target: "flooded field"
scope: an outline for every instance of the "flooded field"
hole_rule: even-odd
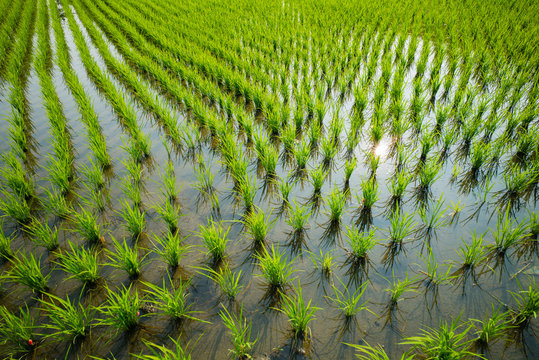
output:
[[[532,1],[479,3],[416,1],[357,2],[296,0],[279,2],[172,1],[0,0],[0,152],[0,216],[0,353],[3,358],[61,359],[159,358],[174,359],[332,359],[437,358],[536,359],[539,355],[536,314],[539,310],[538,261],[539,108],[538,5]]]

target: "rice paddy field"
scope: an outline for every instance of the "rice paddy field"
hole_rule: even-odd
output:
[[[0,0],[0,354],[1,358],[62,359],[352,359],[539,359],[536,315],[539,310],[538,212],[539,164],[539,2],[531,0],[362,0],[204,1],[145,0]]]

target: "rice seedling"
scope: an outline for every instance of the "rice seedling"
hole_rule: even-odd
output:
[[[504,215],[499,214],[496,227],[496,231],[491,230],[495,241],[495,243],[490,245],[492,255],[496,255],[501,257],[505,256],[508,250],[521,242],[525,237],[525,228],[522,223],[518,223],[517,219],[511,219],[509,213],[509,209],[507,209]]]
[[[160,215],[162,219],[168,227],[169,231],[173,233],[177,230],[179,221],[183,215],[179,213],[179,209],[175,206],[169,201],[165,201],[160,204],[154,206],[155,211]]]
[[[95,308],[90,307],[86,307],[80,302],[77,304],[72,303],[68,296],[64,299],[51,294],[47,294],[48,299],[42,298],[40,302],[50,321],[44,327],[53,332],[43,337],[55,342],[68,341],[74,342],[88,335],[93,324],[95,312]]]
[[[486,345],[504,337],[508,331],[513,327],[510,324],[510,320],[508,316],[508,312],[502,312],[501,308],[495,309],[492,303],[492,313],[490,316],[486,315],[484,320],[472,319],[471,320],[475,329],[475,341],[482,345]]]
[[[532,318],[536,318],[539,311],[539,291],[535,282],[536,281],[532,279],[526,291],[519,282],[520,291],[516,292],[509,291],[510,293],[516,303],[517,309],[511,309],[511,314],[514,324],[522,328],[527,326]]]
[[[146,293],[155,303],[156,308],[163,312],[166,315],[176,320],[188,319],[198,321],[203,321],[193,316],[198,312],[191,309],[193,304],[189,304],[187,299],[188,291],[190,284],[189,280],[185,281],[179,280],[175,285],[172,281],[169,274],[169,279],[170,285],[167,285],[164,278],[162,286],[160,286],[145,282],[144,284],[147,288]]]
[[[329,222],[333,224],[340,224],[342,219],[343,214],[346,212],[346,200],[347,196],[346,192],[342,192],[335,184],[331,190],[327,197],[324,198],[324,202],[327,207],[325,213],[329,218]]]
[[[347,227],[347,242],[350,247],[350,250],[348,250],[349,256],[358,261],[364,261],[368,259],[368,255],[369,251],[373,249],[379,241],[375,236],[374,230],[370,230],[369,232],[362,232],[359,228],[355,227]]]
[[[12,264],[12,267],[6,275],[5,278],[28,287],[34,292],[38,293],[42,293],[48,290],[48,284],[51,274],[43,275],[41,268],[41,259],[34,256],[34,254],[17,253],[13,258],[9,259]]]
[[[335,265],[334,261],[337,256],[333,254],[333,250],[328,251],[324,254],[320,248],[320,253],[318,254],[309,251],[309,255],[311,258],[312,262],[315,269],[320,270],[324,276],[328,277],[332,274],[334,265]]]
[[[191,356],[189,352],[182,347],[180,340],[181,335],[177,340],[171,339],[174,346],[158,345],[154,343],[144,339],[143,338],[143,342],[151,354],[129,354],[137,359],[144,360],[191,360]]]
[[[389,303],[391,307],[397,306],[399,301],[404,300],[403,295],[409,292],[418,292],[415,285],[416,281],[416,278],[409,278],[407,272],[405,278],[401,280],[396,278],[394,272],[392,274],[392,281],[390,281],[386,278],[383,278],[389,283],[390,287],[383,290],[390,294],[390,299]]]
[[[105,183],[105,179],[104,178],[102,169],[91,159],[89,159],[90,165],[82,164],[80,170],[86,180],[86,183],[90,185],[94,189],[99,189],[103,187]]]
[[[429,160],[419,169],[418,178],[418,190],[425,191],[431,188],[432,184],[439,178],[440,174],[441,167],[436,160]]]
[[[2,155],[2,160],[5,162],[6,166],[0,168],[0,174],[3,179],[3,183],[14,192],[12,193],[18,194],[22,198],[28,199],[35,194],[33,179],[28,179],[24,171],[20,162],[14,153],[9,152]]]
[[[283,288],[287,283],[292,275],[296,271],[293,267],[293,262],[288,262],[287,256],[282,253],[272,244],[271,249],[271,254],[265,247],[262,252],[263,253],[255,255],[258,262],[261,273],[259,276],[264,277],[270,287],[278,289]]]
[[[296,200],[294,200],[293,205],[290,210],[286,222],[293,228],[293,232],[303,232],[306,228],[310,217],[312,213],[307,207],[302,205],[298,204]]]
[[[0,317],[2,326],[0,326],[0,344],[9,346],[13,354],[18,354],[28,352],[30,352],[38,342],[36,338],[36,321],[35,317],[31,315],[30,311],[27,306],[24,308],[20,307],[20,311],[18,316],[9,311],[4,305],[0,305]]]
[[[144,299],[144,297],[139,297],[138,291],[132,289],[132,284],[127,288],[124,286],[116,291],[107,286],[106,285],[107,295],[107,302],[96,309],[105,317],[96,321],[96,325],[110,326],[116,329],[116,333],[120,331],[129,331],[135,328],[138,324],[141,318],[146,315],[140,313],[140,309]]]
[[[298,172],[304,171],[306,167],[310,154],[310,148],[306,141],[302,141],[298,143],[297,144],[294,150],[294,154],[296,162],[296,167]]]
[[[462,268],[468,269],[472,271],[478,266],[485,261],[487,257],[484,245],[483,244],[483,238],[485,234],[478,235],[474,230],[472,233],[472,243],[468,244],[462,239],[463,244],[459,247],[458,252],[459,256],[462,260]]]
[[[207,226],[199,225],[199,231],[197,234],[200,238],[207,249],[207,254],[211,255],[213,262],[218,262],[224,258],[227,245],[229,240],[227,236],[230,230],[230,227],[226,228],[226,230],[221,222],[217,223],[210,219],[208,222]]]
[[[412,180],[412,175],[403,171],[396,174],[396,176],[392,177],[389,183],[389,191],[393,199],[398,201],[402,199],[407,187]]]
[[[1,189],[2,195],[0,199],[0,209],[4,214],[4,216],[8,216],[12,218],[21,224],[27,224],[31,219],[30,209],[29,205],[26,200],[3,189]]]
[[[65,197],[61,193],[56,191],[43,188],[42,190],[44,194],[45,199],[40,200],[42,205],[47,212],[56,216],[63,219],[67,219],[72,213],[72,209],[71,205],[67,202]]]
[[[355,357],[361,360],[390,360],[389,356],[384,349],[382,345],[373,346],[367,343],[365,345],[353,344],[344,343],[344,344],[352,347],[357,350]],[[400,360],[412,360],[414,357],[414,355],[402,354]]]
[[[365,291],[368,283],[366,282],[360,285],[352,294],[346,285],[341,281],[343,280],[338,279],[344,290],[344,291],[339,290],[338,286],[332,285],[334,297],[327,296],[328,299],[335,304],[342,313],[345,318],[351,318],[357,315],[360,311],[365,310],[370,311],[366,305],[368,300],[360,302]]]
[[[346,185],[349,184],[350,179],[352,174],[356,167],[357,163],[357,158],[353,157],[354,158],[348,159],[346,160],[344,170],[344,181]]]
[[[413,232],[417,223],[413,220],[413,216],[407,212],[402,213],[398,205],[390,218],[390,222],[389,237],[390,244],[397,245],[402,245],[406,240]]]
[[[230,332],[234,349],[230,349],[231,354],[233,354],[234,358],[241,359],[249,359],[251,358],[250,354],[258,339],[251,340],[251,322],[247,322],[247,320],[243,314],[243,305],[242,303],[238,315],[232,314],[223,306],[223,308],[219,313],[219,315]]]
[[[287,315],[290,324],[295,338],[304,339],[310,337],[310,329],[308,325],[315,317],[314,315],[320,308],[311,305],[312,299],[310,299],[306,304],[303,298],[301,284],[298,279],[298,286],[293,288],[294,296],[287,294],[283,294],[282,307],[277,310],[282,312]]]
[[[378,184],[374,178],[367,179],[363,178],[361,182],[361,186],[362,192],[361,199],[356,193],[356,198],[361,205],[361,209],[371,209],[374,204],[379,198],[379,189]]]
[[[138,183],[134,182],[124,176],[119,184],[119,187],[126,196],[132,202],[134,207],[139,207],[142,202],[142,198],[141,189]]]
[[[165,236],[158,236],[154,234],[152,242],[155,249],[154,252],[158,254],[164,260],[166,264],[172,268],[179,266],[180,262],[183,257],[189,250],[190,246],[183,244],[183,239],[180,238],[180,234],[177,232],[172,232],[168,231]]]
[[[419,237],[423,237],[429,240],[433,234],[436,236],[436,232],[439,228],[444,227],[448,225],[448,221],[445,217],[445,213],[446,213],[448,209],[447,207],[443,208],[444,202],[442,199],[442,195],[435,205],[428,208],[420,207],[418,213],[423,223],[419,231]]]
[[[437,262],[433,254],[431,249],[429,249],[429,253],[427,257],[420,255],[420,257],[424,263],[424,269],[419,270],[419,273],[423,275],[423,282],[427,289],[433,289],[436,294],[439,286],[445,284],[449,284],[451,280],[456,276],[450,274],[452,264],[448,265],[445,270],[442,270],[440,265]]]
[[[7,236],[6,236],[3,230],[3,221],[0,221],[0,258],[6,259],[8,260],[14,256],[14,252],[11,248],[11,244],[13,240],[14,236],[15,235]]]
[[[327,176],[328,172],[328,171],[323,168],[321,165],[309,171],[309,179],[311,183],[313,186],[313,196],[319,196],[321,192],[321,189]]]
[[[251,240],[260,245],[265,244],[268,233],[270,232],[277,219],[269,220],[272,214],[272,210],[267,214],[261,209],[257,208],[257,210],[251,212],[246,216],[245,220],[240,221],[244,226]]]
[[[68,241],[69,251],[60,251],[58,254],[58,261],[56,263],[62,267],[65,272],[72,274],[67,279],[76,279],[86,284],[91,285],[96,283],[100,278],[99,272],[98,253],[95,249],[86,249],[80,246],[76,246],[70,241]]]
[[[324,139],[323,137],[320,147],[320,151],[323,159],[322,163],[323,163],[325,167],[329,167],[333,161],[339,150],[338,144],[332,139],[329,137],[325,137]]]
[[[206,165],[205,162],[201,162],[199,167],[195,167],[195,174],[197,182],[193,186],[203,194],[212,194],[215,190],[213,183],[215,175],[211,171]]]
[[[116,212],[121,216],[124,221],[123,225],[127,231],[129,231],[135,239],[141,235],[144,230],[146,225],[145,216],[146,211],[142,211],[136,206],[130,206],[125,199],[122,203],[122,211]]]
[[[83,239],[89,243],[94,244],[99,241],[104,243],[104,239],[102,235],[102,226],[98,222],[97,218],[92,212],[82,208],[78,212],[74,211],[72,215],[72,220],[75,225],[75,232],[79,233],[83,238]]]
[[[228,263],[225,263],[223,266],[216,270],[209,268],[204,268],[203,270],[208,272],[203,274],[214,281],[219,287],[221,291],[222,295],[231,300],[232,300],[243,290],[244,286],[239,283],[242,277],[242,271],[233,272],[230,268]]]
[[[59,229],[57,228],[52,229],[46,224],[34,219],[26,228],[26,230],[33,239],[32,240],[38,245],[45,247],[47,250],[52,251],[58,248],[59,244],[58,239],[58,235]]]
[[[252,210],[254,206],[254,202],[256,195],[256,178],[252,178],[248,175],[247,175],[237,183],[238,187],[238,192],[239,196],[243,201],[245,211],[248,213]]]
[[[415,354],[429,358],[471,358],[477,355],[470,350],[471,344],[471,340],[467,340],[467,336],[471,329],[471,325],[467,324],[458,324],[460,316],[449,323],[440,321],[438,329],[426,327],[425,329],[422,329],[420,335],[412,337],[408,337],[400,344],[411,345],[410,354]]]
[[[113,251],[107,249],[107,256],[110,261],[108,264],[114,267],[125,271],[132,278],[137,278],[141,273],[141,267],[145,262],[145,258],[147,255],[143,256],[139,261],[138,251],[137,247],[130,248],[127,243],[125,237],[123,239],[121,243],[111,236],[112,242],[114,247]]]

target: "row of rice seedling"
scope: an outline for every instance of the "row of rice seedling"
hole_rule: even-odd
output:
[[[109,78],[103,71],[92,57],[88,49],[85,38],[78,26],[71,10],[63,1],[62,3],[67,21],[83,63],[90,76],[107,99],[118,116],[122,124],[126,127],[134,146],[134,150],[139,154],[139,158],[149,155],[151,145],[148,135],[143,133],[133,108],[126,100],[125,95],[119,90],[115,86]]]

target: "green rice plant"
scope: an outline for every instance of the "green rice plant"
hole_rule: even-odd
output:
[[[407,271],[406,276],[403,280],[395,278],[394,271],[392,277],[392,281],[390,281],[386,278],[384,278],[390,285],[390,287],[383,290],[390,294],[390,306],[397,306],[398,302],[404,299],[403,296],[405,293],[412,292],[418,292],[415,285],[416,281],[416,278],[409,278]]]
[[[11,243],[14,239],[14,235],[8,236],[6,236],[3,230],[3,221],[0,221],[0,258],[9,259],[13,257],[14,256],[14,252],[11,248]]]
[[[423,190],[428,190],[440,175],[441,165],[434,159],[426,161],[424,165],[420,168],[418,175],[418,189]]]
[[[490,150],[490,145],[484,143],[480,141],[472,146],[470,154],[470,162],[472,174],[478,172],[483,165],[488,161]]]
[[[116,212],[121,216],[124,221],[123,225],[127,231],[131,233],[134,238],[138,238],[144,230],[146,225],[145,218],[145,211],[141,211],[137,206],[130,206],[125,199],[122,203],[122,211]]]
[[[472,233],[472,243],[468,244],[462,239],[462,244],[459,248],[457,252],[462,260],[462,267],[472,270],[485,261],[487,257],[483,243],[483,238],[486,233],[479,235],[474,230]]]
[[[425,329],[422,329],[420,335],[412,337],[408,337],[400,344],[411,345],[411,349],[409,350],[409,354],[416,354],[421,357],[437,359],[454,359],[475,358],[477,354],[470,351],[471,344],[472,340],[467,340],[467,336],[471,329],[471,325],[467,324],[463,324],[457,325],[460,318],[460,316],[450,323],[440,321],[438,329],[426,327]]]
[[[320,122],[314,121],[310,124],[308,135],[309,139],[310,149],[313,150],[317,149],[319,144],[320,138],[322,134]]]
[[[471,319],[475,332],[476,342],[483,345],[486,345],[500,338],[503,338],[512,327],[510,324],[509,313],[501,311],[501,307],[497,309],[494,308],[494,304],[492,304],[492,313],[490,316],[486,315],[485,320]]]
[[[66,158],[57,158],[49,154],[47,157],[47,162],[46,169],[48,170],[50,181],[60,189],[61,193],[66,194],[71,190],[71,179],[72,175],[70,170],[72,165],[72,159]]]
[[[90,165],[82,164],[80,168],[81,173],[83,174],[85,178],[87,183],[92,186],[93,189],[99,189],[104,186],[105,180],[103,174],[102,167],[98,166],[91,158],[89,159]]]
[[[90,307],[86,307],[80,302],[77,304],[72,303],[68,296],[64,299],[51,294],[47,294],[48,299],[42,298],[40,301],[43,309],[46,313],[49,321],[44,327],[52,332],[46,335],[44,339],[50,339],[54,342],[69,341],[74,342],[88,335],[93,324],[95,312],[95,308]]]
[[[538,240],[539,230],[539,213],[535,213],[529,210],[528,209],[528,213],[529,217],[527,222],[528,238],[532,240]],[[1,250],[0,253],[1,255]]]
[[[49,227],[47,223],[43,223],[35,219],[31,223],[26,226],[26,230],[33,239],[32,240],[37,244],[46,248],[47,250],[52,251],[58,248],[59,244],[58,239],[58,235],[59,229],[54,227],[54,231]]]
[[[358,351],[355,354],[356,358],[363,360],[389,360],[391,359],[384,349],[382,345],[379,344],[373,347],[373,346],[367,343],[365,345],[353,344],[344,343],[344,344],[352,347]],[[414,360],[414,355],[403,354],[399,360]]]
[[[49,213],[53,214],[58,217],[64,219],[69,218],[72,212],[72,206],[67,202],[65,197],[59,192],[52,190],[52,191],[46,188],[42,188],[44,195],[45,199],[41,199],[40,201],[44,209]]]
[[[132,290],[132,284],[127,288],[122,285],[122,288],[117,291],[112,290],[110,287],[106,286],[107,294],[107,300],[106,304],[101,306],[97,309],[104,317],[96,322],[96,325],[110,326],[116,329],[116,333],[120,331],[129,331],[135,328],[138,324],[141,317],[145,316],[140,314],[140,309],[143,303],[144,297],[140,298],[137,290]]]
[[[247,175],[238,182],[238,189],[239,197],[243,200],[244,208],[246,212],[250,212],[253,208],[254,204],[254,200],[256,196],[256,192],[257,188],[256,183],[256,178]]]
[[[328,277],[332,274],[334,265],[335,265],[334,261],[337,256],[333,254],[333,250],[328,251],[324,254],[320,248],[320,253],[316,254],[312,252],[309,252],[313,265],[316,269],[321,271],[324,276]]]
[[[126,196],[133,204],[133,206],[137,207],[141,205],[142,199],[141,189],[138,183],[132,181],[126,177],[122,177],[119,183],[119,187]]]
[[[352,174],[357,164],[357,158],[353,157],[354,158],[348,159],[346,160],[344,170],[344,178],[345,184],[348,184]]]
[[[253,211],[246,215],[244,220],[240,221],[244,226],[249,236],[249,238],[257,244],[264,244],[266,240],[268,234],[278,218],[271,220],[270,219],[272,213],[271,211],[267,214],[258,207],[257,210]]]
[[[207,226],[199,225],[199,230],[198,235],[207,249],[207,254],[211,255],[213,261],[217,262],[224,258],[227,244],[229,240],[227,236],[231,228],[229,227],[225,229],[220,221],[219,223],[215,222],[210,218]]]
[[[137,359],[144,360],[191,360],[191,356],[189,352],[183,348],[180,341],[181,335],[177,340],[171,339],[175,347],[163,345],[158,345],[147,340],[143,338],[143,342],[146,348],[150,350],[151,354],[129,354]]]
[[[297,144],[294,150],[294,156],[296,160],[296,164],[298,172],[299,171],[303,171],[306,167],[310,154],[310,148],[306,141],[302,141],[298,143]]]
[[[272,177],[276,175],[276,170],[279,156],[277,151],[274,146],[268,146],[264,151],[263,155],[261,159],[261,163],[266,172],[266,175]]]
[[[282,302],[282,307],[277,310],[282,312],[287,315],[290,324],[295,338],[303,339],[310,336],[310,329],[308,325],[314,318],[315,311],[321,310],[319,308],[311,305],[312,299],[310,299],[306,304],[302,295],[302,287],[298,279],[298,286],[293,288],[295,295],[282,294],[283,297]]]
[[[162,219],[167,225],[170,232],[172,233],[176,231],[178,227],[179,220],[183,215],[179,213],[179,209],[175,206],[169,201],[163,201],[162,203],[154,206],[155,211],[160,215]]]
[[[99,266],[97,257],[99,253],[94,249],[86,249],[81,246],[76,246],[70,241],[68,241],[69,249],[71,251],[60,251],[58,254],[58,260],[57,264],[61,266],[66,273],[73,274],[67,278],[70,279],[76,279],[86,284],[93,285],[100,279],[99,270]]]
[[[362,232],[359,228],[355,227],[347,227],[347,242],[350,247],[349,254],[354,259],[358,261],[363,261],[367,259],[369,251],[373,249],[379,241],[375,236],[374,229],[368,232]]]
[[[258,261],[261,272],[260,276],[264,277],[271,288],[282,288],[286,285],[294,271],[292,262],[287,262],[287,256],[277,251],[272,243],[271,250],[271,254],[265,247],[261,254],[256,254],[255,256]]]
[[[30,208],[26,200],[3,189],[1,190],[2,196],[0,199],[0,211],[4,213],[4,216],[8,216],[12,218],[21,224],[27,224],[31,219]]]
[[[290,210],[286,222],[292,227],[294,232],[299,232],[304,231],[311,215],[313,211],[309,211],[308,207],[298,204],[296,200],[294,200],[293,205]]]
[[[403,171],[396,173],[396,176],[392,177],[389,184],[388,188],[392,198],[398,200],[402,199],[407,187],[412,180],[412,176],[410,173]]]
[[[247,321],[243,314],[243,305],[242,303],[238,315],[232,314],[223,306],[223,310],[219,311],[219,315],[228,329],[232,337],[232,342],[235,349],[230,349],[230,351],[236,359],[250,359],[252,350],[258,339],[256,338],[251,342],[251,322],[247,322]]]
[[[110,261],[109,265],[122,270],[126,271],[128,275],[132,278],[137,278],[141,273],[141,267],[145,262],[146,255],[139,260],[138,251],[137,247],[130,248],[127,243],[125,237],[123,239],[121,243],[111,236],[112,242],[115,250],[107,250],[107,256]]]
[[[449,284],[451,280],[456,276],[450,274],[452,264],[446,267],[445,271],[441,269],[441,266],[437,262],[431,249],[429,247],[429,251],[428,258],[422,255],[418,256],[423,260],[425,266],[425,270],[422,269],[418,271],[423,275],[423,282],[427,288],[437,290],[438,286],[445,284]]]
[[[41,268],[41,263],[40,258],[37,258],[31,253],[27,255],[24,253],[18,253],[15,257],[11,258],[12,267],[7,274],[5,278],[26,286],[30,288],[33,292],[42,293],[48,290],[48,281],[50,278],[51,274],[43,275]]]
[[[337,154],[339,150],[338,144],[332,139],[330,137],[326,137],[322,139],[320,147],[321,154],[323,159],[323,163],[326,167],[330,165]]]
[[[464,208],[465,204],[461,204],[461,200],[459,199],[455,204],[452,200],[451,203],[450,208],[452,209],[452,213],[450,214],[451,218],[451,223],[452,223],[459,220],[457,219],[459,218],[461,213]]]
[[[332,285],[334,293],[334,297],[325,296],[338,307],[342,314],[346,318],[351,318],[357,315],[360,311],[365,310],[370,311],[366,305],[368,301],[367,300],[360,302],[365,291],[368,283],[366,282],[361,285],[352,293],[350,293],[349,288],[341,281],[343,280],[338,279],[344,290],[344,291],[339,290],[338,286]]]
[[[504,215],[499,214],[497,222],[496,231],[491,230],[495,241],[496,242],[490,246],[493,254],[504,257],[508,250],[521,242],[525,237],[525,232],[526,230],[522,223],[518,223],[517,219],[511,219],[509,213],[509,209],[508,207]]]
[[[289,196],[291,191],[294,184],[289,181],[290,178],[285,179],[279,178],[281,179],[277,181],[277,187],[278,187],[281,200],[284,204],[288,204],[289,200]]]
[[[195,167],[195,176],[197,181],[193,186],[203,194],[212,194],[215,189],[213,185],[215,174],[212,173],[210,169],[206,166],[205,162],[201,162],[199,167]]]
[[[533,278],[527,289],[525,291],[519,282],[520,291],[516,292],[509,291],[516,303],[517,309],[512,309],[511,312],[514,324],[522,328],[527,326],[532,317],[536,318],[539,311],[539,291]]]
[[[290,154],[295,153],[294,145],[296,141],[296,130],[295,126],[293,122],[289,122],[284,128],[281,133],[281,135],[280,139],[283,144],[284,149],[285,153],[286,153]]]
[[[314,188],[313,191],[313,196],[319,196],[321,191],[321,189],[326,178],[328,173],[329,172],[322,167],[321,165],[309,171],[309,179]]]
[[[156,308],[162,311],[166,315],[171,317],[176,320],[187,319],[198,321],[203,321],[193,316],[197,312],[192,310],[192,305],[187,302],[188,289],[190,285],[190,280],[185,281],[179,280],[177,284],[173,284],[169,274],[169,281],[172,285],[167,285],[164,278],[162,287],[151,283],[144,282],[144,284],[147,288],[146,293],[154,301]]]
[[[338,144],[340,140],[340,135],[344,126],[344,120],[343,118],[339,116],[339,110],[335,108],[334,115],[330,121],[328,135],[331,140],[335,143]]]
[[[97,212],[104,212],[107,202],[110,202],[110,198],[103,188],[95,189],[90,185],[84,182],[83,185],[84,189],[84,193],[80,193],[76,194],[81,200],[81,205],[85,205],[87,207],[92,209]]]
[[[129,158],[121,161],[123,165],[124,165],[130,176],[133,182],[137,185],[141,183],[142,175],[142,165],[135,159]],[[128,179],[124,178],[124,182],[128,181]]]
[[[218,285],[221,290],[222,294],[226,297],[231,300],[235,298],[242,290],[245,286],[240,284],[241,276],[242,273],[241,270],[234,272],[231,270],[228,263],[225,263],[223,266],[216,270],[209,268],[202,269],[208,272],[203,274],[214,281]]]
[[[18,316],[9,311],[4,305],[0,305],[0,333],[0,344],[8,346],[12,354],[16,354],[20,353],[29,352],[37,343],[35,338],[36,334],[36,327],[35,323],[36,318],[32,316],[26,304],[25,310],[20,306],[20,311]]]
[[[105,240],[102,236],[102,226],[98,222],[97,218],[92,212],[85,209],[81,208],[79,212],[73,212],[72,216],[72,220],[75,226],[75,232],[79,233],[83,238],[86,241],[90,243],[96,243],[99,241],[103,242]]]
[[[420,232],[421,236],[430,238],[433,232],[440,228],[448,225],[448,221],[445,217],[445,213],[447,212],[447,207],[442,210],[444,202],[442,199],[443,194],[433,207],[425,208],[427,207],[420,207],[418,212],[421,219],[423,223]]]
[[[380,162],[380,156],[375,155],[374,153],[370,153],[369,156],[369,167],[371,171],[371,177],[374,177],[379,166]]]
[[[162,257],[166,264],[173,268],[179,266],[180,262],[184,255],[188,252],[190,247],[183,244],[183,239],[180,238],[180,234],[177,232],[172,232],[168,231],[165,236],[158,236],[154,234],[152,242],[155,250],[152,250],[157,254]]]
[[[329,222],[336,224],[340,223],[343,215],[346,211],[346,205],[347,193],[342,191],[335,185],[331,190],[327,197],[324,198],[324,202],[327,207],[325,213],[329,218]]]
[[[361,187],[362,191],[361,198],[356,193],[356,199],[361,205],[361,209],[371,209],[374,204],[379,198],[379,189],[378,184],[375,179],[376,178],[370,177],[372,178],[363,178],[361,182]]]
[[[3,183],[12,190],[14,194],[19,194],[21,198],[27,199],[35,195],[34,184],[32,179],[28,179],[24,169],[14,153],[9,151],[8,153],[2,155],[2,160],[5,162],[6,166],[0,168],[0,174],[3,179]]]

